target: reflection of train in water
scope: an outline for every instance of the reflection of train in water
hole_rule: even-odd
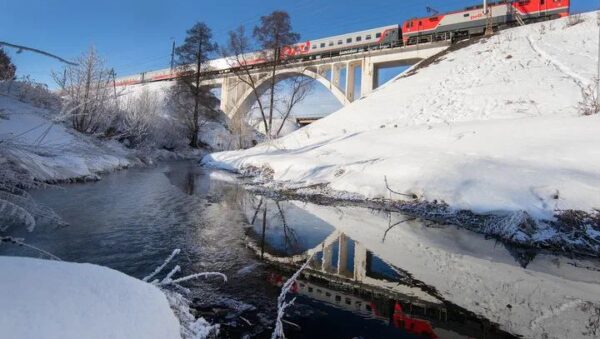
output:
[[[463,39],[475,35],[483,34],[489,22],[495,30],[513,26],[563,17],[569,14],[570,0],[502,0],[488,5],[488,15],[484,13],[482,5],[469,7],[462,10],[446,13],[441,13],[426,17],[414,18],[407,20],[400,25],[393,25],[375,28],[367,30],[307,41],[282,48],[280,58],[292,62],[299,61],[305,61],[322,58],[356,53],[370,50],[413,45],[438,41]],[[116,86],[124,86],[142,83],[173,79],[179,75],[169,68],[150,72],[147,72],[117,79]],[[266,63],[265,53],[257,52],[244,55],[244,65],[238,66],[259,66]],[[229,58],[222,58],[210,61],[209,66],[214,72],[224,72],[235,66]]]
[[[302,295],[334,305],[345,310],[362,313],[371,317],[385,321],[396,328],[400,329],[423,338],[434,339],[439,338],[429,321],[412,316],[404,311],[402,304],[398,301],[379,300],[369,300],[346,293],[343,293],[308,281],[302,280],[293,285],[291,292]],[[281,275],[275,274],[271,274],[268,281],[277,286],[281,286],[285,280]],[[440,317],[445,313],[445,309],[444,312],[439,312]]]

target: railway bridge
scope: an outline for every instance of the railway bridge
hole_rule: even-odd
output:
[[[451,43],[447,41],[437,42],[408,46],[360,51],[351,54],[339,55],[311,60],[286,63],[279,66],[275,75],[277,81],[301,75],[315,79],[331,92],[334,97],[343,105],[348,105],[358,98],[372,92],[376,87],[378,82],[377,75],[380,68],[413,65],[448,48]],[[242,81],[234,74],[225,70],[208,80],[203,81],[203,85],[221,89],[221,110],[230,117],[248,113],[255,102],[256,97],[251,87]],[[255,86],[259,94],[263,94],[268,89],[271,78],[271,71],[265,67],[253,70],[251,74],[254,78]],[[142,84],[145,77],[150,82],[172,80],[177,76],[169,69],[142,73]],[[116,79],[117,86],[127,86],[141,83],[130,79],[140,79],[140,74]],[[360,68],[360,93],[355,93],[357,68]]]

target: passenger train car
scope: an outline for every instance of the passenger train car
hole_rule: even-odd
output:
[[[564,17],[569,15],[570,0],[505,0],[488,4],[489,15],[484,13],[482,5],[474,6],[458,11],[430,16],[410,19],[406,21],[401,25],[391,25],[368,30],[308,41],[291,46],[287,46],[282,49],[280,57],[282,62],[306,61],[321,58],[350,54],[370,50],[414,45],[446,40],[455,41],[484,33],[491,19],[492,27],[496,30],[518,25]],[[116,86],[124,86],[146,82],[166,80],[175,78],[179,75],[170,68],[117,79]],[[237,66],[256,66],[266,63],[265,53],[260,52],[246,54],[244,65]],[[210,61],[209,67],[216,72],[225,71],[232,68],[232,59],[222,58]]]

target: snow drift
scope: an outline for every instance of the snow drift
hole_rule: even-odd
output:
[[[3,273],[0,282],[0,300],[2,337],[11,338],[180,338],[180,324],[173,313],[165,296],[157,287],[108,268],[90,264],[81,264],[26,258],[0,256],[0,269]]]
[[[7,96],[0,96],[0,111],[4,113],[4,118],[0,118],[0,141],[3,145],[4,153],[0,155],[0,159],[4,156],[17,163],[39,181],[59,181],[80,178],[95,177],[98,172],[109,171],[128,166],[136,163],[135,158],[129,151],[116,142],[102,142],[92,137],[87,137],[70,130],[60,123],[52,121],[52,112],[41,108],[37,108]]]
[[[572,26],[564,19],[511,29],[442,56],[429,65],[398,77],[376,91],[320,121],[274,142],[261,145],[249,150],[211,154],[203,159],[204,164],[243,172],[250,168],[267,168],[272,178],[284,187],[325,185],[334,192],[349,192],[364,198],[390,198],[384,177],[395,191],[429,200],[442,200],[453,208],[471,210],[479,213],[525,211],[537,218],[551,218],[557,210],[574,209],[589,211],[600,206],[600,134],[598,130],[600,116],[581,117],[579,106],[583,90],[593,83],[596,69],[598,38],[595,12],[583,16],[584,22]],[[399,194],[391,197],[401,199]]]

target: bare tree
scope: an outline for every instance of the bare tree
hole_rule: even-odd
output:
[[[267,137],[271,136],[272,123],[275,97],[276,72],[282,58],[281,51],[283,47],[297,43],[300,37],[299,34],[292,32],[291,20],[289,14],[283,11],[274,11],[269,15],[261,17],[261,23],[254,28],[253,35],[262,49],[263,58],[271,65],[271,76],[269,89],[269,93],[270,102],[268,115],[269,119],[267,133]]]
[[[172,94],[180,98],[173,98],[179,107],[180,115],[184,115],[190,141],[190,147],[199,148],[199,141],[198,134],[201,126],[200,121],[201,110],[210,111],[214,111],[217,101],[210,91],[208,87],[202,86],[202,82],[210,78],[208,62],[210,55],[217,50],[217,46],[212,40],[212,33],[209,27],[203,23],[198,22],[187,32],[187,36],[183,44],[175,49],[175,53],[177,57],[178,72],[182,75],[177,78],[177,83]],[[186,97],[191,98],[191,108],[185,108],[190,101]]]
[[[291,79],[290,90],[289,94],[283,96],[279,105],[275,105],[277,110],[280,115],[280,125],[277,129],[274,135],[275,139],[279,137],[287,120],[290,116],[294,108],[308,96],[312,90],[314,82],[313,79],[303,76],[298,76]]]
[[[266,112],[261,100],[261,94],[258,87],[258,78],[253,72],[253,67],[249,62],[248,58],[253,56],[252,52],[255,48],[247,35],[243,26],[239,26],[236,30],[229,32],[229,36],[228,47],[222,51],[229,64],[229,67],[234,74],[238,83],[245,84],[250,88],[257,103],[260,114],[264,125],[265,131],[269,131],[269,126]],[[243,123],[243,117],[234,117],[235,121],[239,123]]]
[[[253,36],[257,45],[253,44],[242,26],[233,31],[229,32],[228,48],[224,51],[230,66],[238,81],[248,86],[252,91],[260,112],[265,131],[268,138],[273,137],[273,116],[275,109],[276,84],[277,80],[276,75],[277,69],[281,62],[282,57],[281,52],[282,48],[296,43],[299,39],[299,34],[292,32],[290,16],[285,12],[275,11],[268,15],[261,17],[261,23],[253,29]],[[260,79],[254,70],[254,66],[249,62],[249,58],[257,59],[257,53],[250,53],[257,49],[261,49],[260,57],[269,68],[270,78],[268,96],[269,104],[265,106],[261,100],[262,91],[258,86]]]
[[[73,128],[82,133],[96,133],[111,123],[115,111],[111,104],[112,83],[114,79],[114,73],[106,67],[103,59],[99,57],[94,47],[91,47],[88,52],[76,59],[77,65],[69,65],[60,73],[52,72],[52,77],[60,87],[61,95],[64,101],[63,108],[64,118],[71,120]]]
[[[133,146],[136,146],[147,140],[147,138],[153,134],[160,119],[160,103],[159,98],[147,89],[143,89],[141,93],[135,97],[129,97],[125,104],[125,108],[121,112],[121,120],[123,125],[124,135],[123,137],[128,139]]]

